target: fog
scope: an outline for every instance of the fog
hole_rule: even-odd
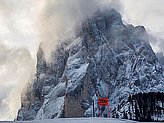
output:
[[[164,43],[164,26],[163,21],[164,23],[164,18],[163,13],[164,15],[164,9],[163,4],[164,6],[164,1],[162,0],[140,0],[142,1],[134,0],[122,0],[123,10],[124,11],[123,16],[124,21],[125,21],[134,25],[144,25],[144,26],[148,32],[148,33],[154,37],[154,39],[150,42],[152,47],[155,52],[160,52],[164,53],[164,47],[163,49]]]
[[[41,0],[41,2],[39,1],[40,8],[39,13],[38,23],[37,25],[39,32],[39,36],[41,40],[43,43],[43,47],[46,57],[46,59],[49,59],[52,51],[55,50],[55,47],[60,41],[70,39],[74,37],[76,29],[78,28],[85,19],[91,16],[98,10],[102,10],[115,8],[117,11],[121,11],[121,2],[118,0],[66,0],[68,1],[62,0],[59,1],[55,0],[51,0],[47,1]]]
[[[16,114],[17,110],[20,106],[20,95],[27,82],[30,80],[30,76],[32,76],[34,71],[34,61],[31,57],[30,52],[25,48],[21,48],[13,49],[8,47],[3,44],[0,43],[0,119],[13,119]]]
[[[28,81],[30,81],[31,76],[34,74],[35,62],[35,54],[37,50],[37,46],[39,42],[38,42],[35,29],[34,28],[35,22],[33,21],[35,17],[33,12],[34,10],[33,3],[27,0],[22,1],[20,0],[0,0],[0,120],[12,120],[15,118],[17,111],[20,106],[20,101],[21,93],[23,90]]]

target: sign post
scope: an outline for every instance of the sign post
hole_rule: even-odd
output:
[[[98,101],[98,116],[100,117],[101,112],[100,114],[100,108],[101,106],[105,106],[110,107],[108,105],[108,98],[100,98],[99,96]],[[107,114],[109,117],[109,107],[108,109],[108,114]]]
[[[100,111],[101,107],[102,106],[103,106],[107,107],[107,111],[108,111],[107,117],[110,117],[110,111],[108,101],[108,97],[107,99],[108,95],[108,91],[106,97],[107,98],[101,98],[99,93],[100,92],[96,91],[96,94],[98,98],[98,117],[100,117],[101,113],[101,109]]]
[[[95,117],[94,105],[94,99],[92,103],[93,103],[93,112],[92,117]]]

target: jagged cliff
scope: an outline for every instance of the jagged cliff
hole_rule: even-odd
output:
[[[42,119],[60,117],[74,117],[91,116],[92,112],[92,101],[95,100],[95,112],[97,113],[96,99],[97,100],[96,92],[97,90],[102,98],[108,96],[111,110],[114,110],[117,106],[124,107],[128,98],[129,94],[133,94],[141,92],[154,92],[159,91],[164,92],[164,74],[163,69],[159,63],[155,54],[149,44],[149,37],[144,27],[140,26],[127,25],[123,24],[121,16],[118,12],[113,9],[109,11],[98,12],[92,17],[85,20],[81,26],[81,30],[76,39],[70,42],[72,43],[64,42],[60,43],[52,56],[52,62],[47,63],[44,57],[44,53],[40,46],[37,55],[36,78],[23,95],[22,98],[22,105],[18,112],[17,120],[25,120]]]

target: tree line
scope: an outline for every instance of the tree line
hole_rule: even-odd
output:
[[[133,95],[129,95],[126,107],[125,109],[125,106],[123,112],[119,113],[116,111],[119,111],[120,107],[120,106],[113,112],[112,117],[120,118],[119,114],[122,114],[124,119],[128,119],[132,120],[148,122],[151,121],[164,121],[164,93],[162,92],[150,92],[148,93],[140,93]],[[163,120],[162,118],[163,116]]]

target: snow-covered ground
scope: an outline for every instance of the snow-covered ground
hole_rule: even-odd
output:
[[[0,121],[0,123],[139,123],[135,121],[125,120],[118,119],[108,118],[57,118],[55,119],[40,120],[28,121],[21,121],[15,122],[17,121],[13,122],[15,121]]]

